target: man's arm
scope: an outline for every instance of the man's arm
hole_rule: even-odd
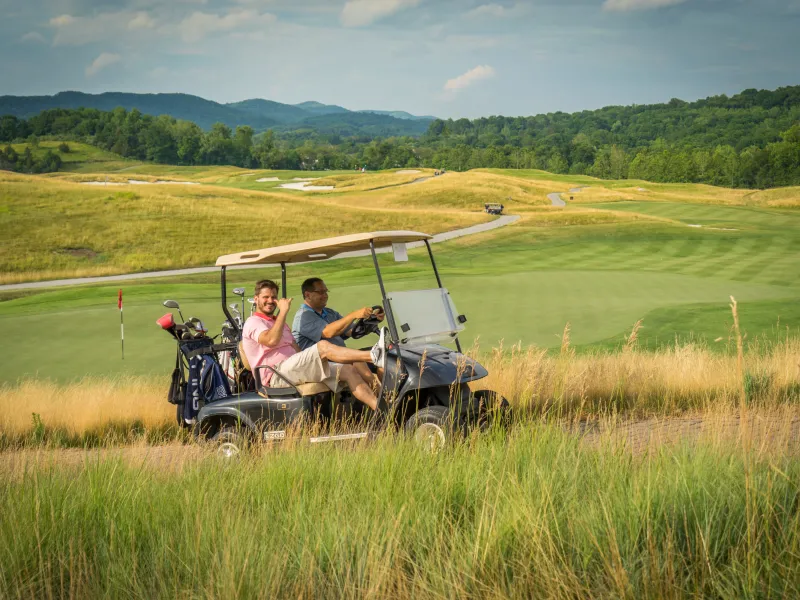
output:
[[[280,298],[277,303],[279,309],[279,313],[275,320],[273,327],[268,330],[261,333],[258,339],[259,344],[269,347],[276,347],[282,338],[283,330],[292,300],[291,298]]]
[[[366,319],[372,315],[372,308],[368,307],[363,307],[352,312],[342,318],[327,325],[322,331],[322,337],[330,339],[330,338],[342,335],[350,326],[353,320],[361,318]]]

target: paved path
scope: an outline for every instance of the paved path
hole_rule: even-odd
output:
[[[553,206],[563,207],[567,205],[561,198],[560,193],[555,192],[547,194],[549,199],[550,199]]]
[[[173,270],[127,274],[109,276],[89,277],[0,285],[0,291],[6,291],[28,289],[40,289],[73,285],[112,282],[207,273],[217,272],[220,268],[213,266]],[[515,222],[521,217],[517,215],[504,215],[492,221],[468,227],[434,235],[430,243],[437,243],[461,237],[489,231]],[[352,257],[367,256],[371,254],[369,250],[343,253],[327,260]],[[270,265],[248,265],[244,266],[229,267],[229,270],[260,268],[268,267]],[[408,244],[409,249],[425,245],[421,242]],[[391,252],[391,247],[377,249],[378,253]]]

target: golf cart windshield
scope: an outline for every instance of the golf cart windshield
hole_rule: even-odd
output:
[[[459,321],[458,313],[446,288],[392,292],[387,295],[402,344],[427,343],[444,343],[452,341],[464,327]]]

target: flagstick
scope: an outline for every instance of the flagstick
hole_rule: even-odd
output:
[[[123,293],[122,289],[119,289],[118,294],[118,308],[120,312],[121,339],[122,360],[124,360],[124,331],[123,308]]]

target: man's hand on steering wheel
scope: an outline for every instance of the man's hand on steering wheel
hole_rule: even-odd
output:
[[[379,323],[385,319],[385,314],[382,306],[376,305],[372,307],[367,307],[354,311],[353,315],[364,315],[354,319],[350,327],[350,336],[355,339],[361,338],[371,332],[377,332]]]

